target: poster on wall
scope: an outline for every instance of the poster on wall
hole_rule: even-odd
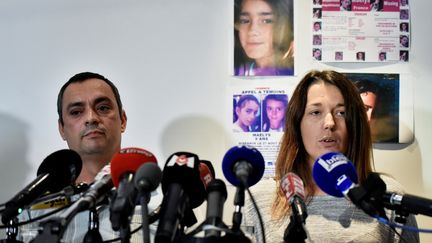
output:
[[[408,0],[313,0],[312,19],[312,58],[318,61],[329,62],[391,62],[398,61],[405,62],[409,61],[409,51],[411,46],[410,35],[410,12]]]
[[[234,0],[234,66],[233,74],[236,76],[281,76],[294,75],[294,37],[293,0],[256,1],[252,0]]]
[[[274,177],[275,163],[280,144],[280,140],[283,134],[285,123],[285,112],[288,102],[288,90],[272,87],[258,87],[250,89],[233,89],[232,96],[232,122],[230,131],[235,144],[239,146],[244,145],[250,146],[259,150],[262,154],[265,160],[265,167],[264,178]]]
[[[401,91],[400,74],[364,73],[344,73],[358,88],[366,110],[369,123],[371,127],[372,138],[374,143],[408,143],[412,141],[412,130],[408,128],[413,126],[405,121],[412,119],[412,111],[400,108],[407,103],[411,101],[406,99],[402,102],[401,95],[405,95]],[[410,89],[406,88],[403,92],[410,92]]]

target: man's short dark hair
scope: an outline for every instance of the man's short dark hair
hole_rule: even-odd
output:
[[[367,79],[363,79],[355,81],[354,82],[354,83],[357,87],[359,91],[359,93],[370,92],[377,94],[378,94],[379,90],[379,89],[378,85],[374,82]]]
[[[75,83],[80,83],[85,81],[89,79],[99,79],[103,81],[108,84],[111,88],[114,94],[119,110],[120,116],[121,116],[123,108],[122,109],[122,104],[119,92],[116,86],[109,80],[103,76],[99,74],[90,72],[83,72],[75,75],[68,80],[62,87],[59,92],[57,102],[57,111],[59,116],[59,120],[62,125],[64,125],[64,122],[62,116],[62,110],[63,96],[66,89],[70,84]]]

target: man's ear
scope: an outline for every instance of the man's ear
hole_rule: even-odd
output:
[[[66,140],[64,132],[64,127],[59,118],[58,122],[58,126],[59,132],[63,140]]]
[[[127,116],[125,111],[123,110],[121,114],[121,132],[124,132],[126,130],[127,122]]]

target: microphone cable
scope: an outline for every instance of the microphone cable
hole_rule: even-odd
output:
[[[401,225],[390,221],[384,218],[380,217],[375,217],[379,222],[384,224],[390,226],[402,229],[403,230],[411,231],[421,233],[432,233],[432,229],[424,229],[412,226]]]
[[[247,191],[249,196],[251,200],[258,217],[258,219],[260,226],[262,234],[262,243],[266,243],[266,238],[264,225],[261,214],[254,198],[251,192],[250,191],[249,187],[246,187],[246,191]]]

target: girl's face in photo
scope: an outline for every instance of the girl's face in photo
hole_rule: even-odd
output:
[[[251,100],[245,100],[243,106],[241,107],[237,107],[236,109],[236,113],[238,117],[239,121],[239,123],[245,126],[251,126],[254,122],[259,109],[259,106],[255,101]]]
[[[273,129],[277,129],[283,125],[282,123],[285,113],[285,107],[283,102],[281,101],[276,100],[272,99],[268,99],[266,103],[266,113],[270,123],[270,127]]]
[[[257,62],[261,61],[265,62],[273,59],[273,32],[274,16],[270,5],[266,2],[262,0],[245,0],[242,5],[238,29],[240,42],[245,52],[248,57],[257,60]]]

